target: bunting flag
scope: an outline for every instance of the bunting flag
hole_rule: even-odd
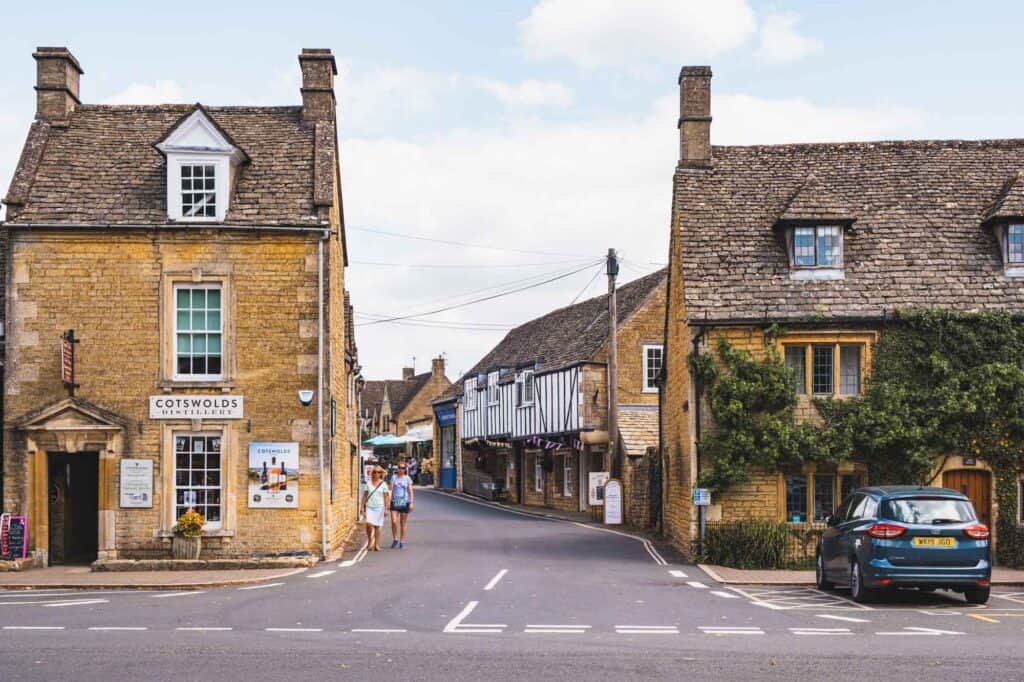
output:
[[[566,442],[553,441],[542,437],[535,436],[527,438],[524,442],[529,446],[545,450],[551,450],[568,447],[578,450],[583,450],[584,444],[578,439],[572,439]]]

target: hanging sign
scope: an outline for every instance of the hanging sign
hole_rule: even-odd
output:
[[[153,461],[146,459],[121,459],[120,464],[120,508],[153,508]]]
[[[588,499],[589,506],[602,506],[604,503],[603,492],[603,488],[610,475],[609,472],[589,472]]]
[[[232,395],[194,395],[190,396],[170,395],[150,396],[150,419],[243,419],[244,407],[244,396]]]
[[[604,523],[607,525],[621,525],[623,522],[623,506],[622,483],[617,479],[608,479],[604,486]]]
[[[270,442],[249,443],[248,482],[248,507],[253,508],[298,508],[299,459],[299,445],[295,442],[274,443]]]

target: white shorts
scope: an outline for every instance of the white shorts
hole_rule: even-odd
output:
[[[366,514],[365,523],[373,526],[380,527],[384,525],[385,511],[384,507],[376,508],[372,508],[366,507]]]

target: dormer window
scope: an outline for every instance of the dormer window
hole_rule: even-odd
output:
[[[839,226],[816,226],[812,227],[796,227],[793,231],[793,243],[794,263],[795,267],[827,267],[836,268],[842,266],[842,247],[841,232]]]
[[[777,232],[787,251],[791,278],[801,280],[835,280],[844,278],[844,246],[845,232],[851,230],[856,217],[848,207],[845,198],[837,193],[828,182],[822,182],[811,175],[794,193],[786,203],[775,224]]]
[[[1024,224],[1009,224],[1007,232],[1007,263],[1017,266],[1024,266]]]
[[[212,165],[190,165],[181,165],[181,195],[182,217],[187,218],[216,218],[216,167]]]

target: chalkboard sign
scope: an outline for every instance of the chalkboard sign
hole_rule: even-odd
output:
[[[21,559],[27,557],[27,517],[6,515],[0,527],[0,548],[4,560]]]

